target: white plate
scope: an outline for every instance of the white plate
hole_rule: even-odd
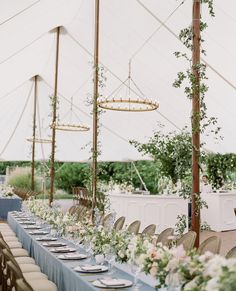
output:
[[[41,229],[41,227],[36,225],[27,225],[22,227],[25,229]]]
[[[57,241],[57,238],[51,237],[37,237],[36,240],[39,241]],[[48,232],[44,233],[47,234],[48,234]],[[36,234],[35,232],[34,234]]]
[[[36,223],[37,222],[28,221],[24,220],[26,221],[20,221],[19,224],[30,225],[35,225]]]
[[[59,255],[58,258],[64,260],[80,260],[85,259],[88,257],[84,254],[72,253],[74,254]]]
[[[126,288],[131,286],[134,284],[131,281],[123,279],[114,279],[110,278],[108,279],[110,280],[106,279],[95,280],[92,284],[97,287],[105,289],[115,289]],[[103,284],[103,281],[106,282],[110,281],[111,284]],[[113,286],[112,284],[113,282]]]
[[[108,270],[108,267],[107,266],[99,265],[81,265],[74,268],[74,270],[78,272],[85,273],[97,273],[104,272]]]
[[[28,233],[32,235],[46,235],[50,233],[46,231],[35,230],[37,231],[29,231]]]
[[[77,250],[74,248],[67,248],[63,247],[60,247],[56,248],[51,248],[50,251],[56,253],[65,253],[74,252]]]
[[[42,244],[43,246],[48,247],[59,247],[66,246],[66,243],[60,242],[46,242]]]

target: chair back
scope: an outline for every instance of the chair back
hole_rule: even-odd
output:
[[[118,231],[122,229],[124,225],[125,221],[125,217],[123,216],[122,216],[116,220],[114,224],[114,227],[113,228]]]
[[[140,228],[141,222],[138,220],[137,220],[133,222],[128,226],[127,231],[131,233],[132,234],[138,234]]]
[[[212,236],[203,241],[200,245],[198,250],[201,255],[208,251],[214,254],[219,254],[221,243],[221,239],[216,236]]]
[[[226,257],[227,259],[232,258],[236,258],[236,246],[232,248],[226,255]]]
[[[169,241],[169,237],[173,235],[174,233],[174,229],[172,228],[168,228],[164,230],[158,235],[156,243],[162,243],[162,245],[166,245],[164,246],[168,245]]]
[[[102,220],[102,224],[104,228],[108,227],[111,219],[112,219],[113,213],[108,213],[110,214],[105,215],[103,219]]]
[[[184,250],[187,251],[191,250],[194,246],[194,245],[196,238],[196,232],[192,231],[188,231],[188,232],[184,234],[181,238],[177,240],[177,246],[182,245],[183,245]]]
[[[148,225],[142,232],[143,237],[144,235],[151,236],[155,234],[156,226],[155,224],[152,224]]]
[[[75,204],[74,206],[71,206],[68,211],[69,213],[69,214],[73,215],[76,209],[76,208]]]
[[[16,279],[23,278],[23,275],[21,270],[20,269],[18,264],[12,254],[6,249],[4,249],[3,252],[3,256],[6,263],[6,268],[5,281],[8,282],[7,285],[8,285],[8,289],[11,290],[16,287]],[[8,281],[9,278],[9,282]]]
[[[28,283],[23,279],[17,279],[16,282],[16,290],[19,291],[34,291]]]
[[[3,251],[3,249],[7,249],[10,253],[10,248],[9,247],[3,238],[1,236],[0,241],[0,250]]]

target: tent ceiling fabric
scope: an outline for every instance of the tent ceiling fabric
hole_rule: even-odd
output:
[[[50,96],[53,92],[55,57],[55,33],[49,31],[59,25],[63,26],[60,42],[59,65],[59,115],[61,119],[69,109],[71,97],[73,97],[74,109],[79,121],[92,128],[91,106],[88,104],[93,92],[93,79],[94,9],[94,0],[32,0],[12,1],[1,0],[0,23],[0,77],[1,81],[0,92],[0,158],[6,160],[30,160],[31,147],[27,140],[32,134],[33,91],[31,78],[36,74],[40,75],[38,90],[39,120],[42,126],[41,134],[45,139],[50,133]],[[165,24],[176,34],[191,23],[192,1],[187,0],[180,6],[181,1],[171,0],[100,0],[100,63],[105,69],[104,88],[99,91],[104,97],[109,95],[128,77],[128,63],[132,55],[132,77],[142,90],[150,98],[159,101],[160,107],[157,111],[145,113],[124,113],[107,111],[101,115],[101,123],[99,139],[101,150],[100,160],[109,161],[119,161],[143,159],[142,155],[128,143],[132,138],[144,142],[155,130],[160,129],[164,131],[177,130],[190,125],[191,103],[186,98],[182,90],[175,89],[171,86],[178,72],[188,65],[173,55],[175,51],[188,51],[165,27],[158,28],[160,24],[140,3],[147,7],[155,15],[163,21],[179,6]],[[211,19],[203,9],[209,27],[203,37],[205,39],[204,46],[207,51],[206,61],[230,82],[236,85],[236,60],[235,56],[236,46],[236,35],[233,31],[236,19],[233,13],[236,7],[235,0],[228,0],[227,5],[220,0],[214,0],[216,18]],[[236,104],[235,89],[209,68],[207,69],[209,90],[206,99],[209,115],[218,117],[224,140],[217,143],[213,137],[202,136],[206,143],[206,148],[212,151],[229,152],[236,152],[236,132],[233,128]],[[56,159],[67,161],[87,161],[91,155],[92,130],[82,133],[57,132],[57,140]],[[48,158],[51,150],[50,145],[37,145],[36,150],[37,159]],[[157,31],[143,47],[141,46],[156,29]]]

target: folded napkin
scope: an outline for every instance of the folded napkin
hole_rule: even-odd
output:
[[[98,265],[84,265],[79,267],[84,271],[97,271],[102,270],[102,266]]]
[[[111,287],[123,286],[127,285],[126,284],[123,279],[115,279],[111,278],[107,278],[105,279],[101,279],[99,280],[103,285]]]
[[[74,252],[77,250],[73,248],[61,247],[57,247],[59,248],[54,248],[50,250],[53,252],[60,252],[61,253]]]
[[[42,246],[55,247],[59,247],[62,246],[60,247],[64,246],[62,247],[66,246],[66,244],[61,242],[47,242],[42,244],[44,245]]]

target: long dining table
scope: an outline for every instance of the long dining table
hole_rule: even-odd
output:
[[[29,234],[33,229],[26,229],[23,223],[19,222],[13,213],[8,213],[8,223],[12,229],[16,234],[24,249],[26,249],[40,267],[43,273],[47,275],[49,279],[53,281],[57,286],[59,291],[95,291],[99,290],[103,291],[108,290],[121,290],[123,289],[129,291],[153,291],[154,287],[140,280],[139,281],[139,287],[133,286],[124,288],[118,287],[111,287],[107,288],[107,286],[101,287],[95,287],[92,283],[96,280],[100,280],[107,277],[106,272],[102,273],[79,273],[74,270],[75,267],[87,264],[94,264],[95,260],[93,256],[88,257],[83,260],[62,260],[58,258],[59,253],[54,253],[40,241],[37,239],[44,236]],[[114,266],[113,269],[112,278],[116,278],[128,280],[133,282],[133,276],[120,268]],[[65,243],[67,246],[75,248],[81,254],[86,254],[86,253],[83,247],[74,244],[70,241],[62,238],[58,238],[57,242]],[[36,220],[36,218],[31,218],[32,220]],[[127,264],[125,264],[127,268]]]

